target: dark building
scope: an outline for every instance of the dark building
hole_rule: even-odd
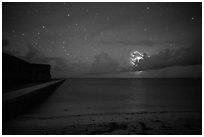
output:
[[[3,79],[2,80],[3,84],[3,88],[16,85],[29,83],[42,82],[48,81],[51,79],[50,68],[51,68],[50,65],[38,64],[33,64],[25,61],[16,57],[9,55],[5,53],[2,53],[2,75]]]

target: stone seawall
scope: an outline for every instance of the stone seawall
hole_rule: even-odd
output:
[[[33,107],[38,105],[43,102],[46,98],[54,92],[56,88],[57,88],[66,80],[56,80],[58,81],[53,81],[30,87],[23,89],[18,90],[3,94],[2,97],[2,112],[3,120],[7,120],[25,111],[27,111]]]

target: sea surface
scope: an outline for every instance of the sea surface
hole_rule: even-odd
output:
[[[49,117],[73,115],[94,114],[121,113],[144,112],[167,111],[202,111],[202,79],[144,79],[122,78],[74,78],[72,79],[68,79],[55,91],[39,106],[26,113],[26,115],[30,116]]]

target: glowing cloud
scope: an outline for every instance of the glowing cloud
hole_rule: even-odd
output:
[[[136,65],[141,61],[139,60],[143,59],[144,55],[138,51],[135,51],[131,52],[130,56],[131,55],[130,59],[130,63],[134,66],[138,66]]]

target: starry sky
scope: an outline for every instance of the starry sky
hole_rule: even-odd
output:
[[[7,2],[3,2],[2,13],[2,33],[3,38],[2,47],[3,51],[32,63],[51,64],[51,73],[53,78],[64,77],[133,77],[137,78],[144,77],[201,77],[202,68],[202,3],[179,3],[167,2],[163,3],[133,2],[94,3],[88,2],[83,3],[79,2],[75,3],[71,2],[47,2],[25,3],[20,2],[16,3]],[[130,54],[134,51],[138,51],[143,54],[148,55],[149,58],[143,58],[136,67],[130,63]]]

